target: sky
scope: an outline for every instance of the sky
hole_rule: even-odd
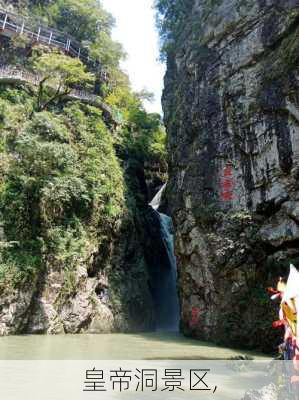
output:
[[[158,60],[159,56],[159,43],[158,34],[155,28],[155,22],[154,11],[152,8],[153,0],[101,0],[104,8],[112,14],[116,21],[116,26],[113,32],[113,38],[122,44],[127,55],[127,59],[122,64],[122,69],[126,71],[129,75],[133,90],[137,91],[146,89],[155,94],[155,100],[151,103],[145,102],[145,107],[148,112],[157,112],[162,113],[161,108],[161,98],[165,68]]]

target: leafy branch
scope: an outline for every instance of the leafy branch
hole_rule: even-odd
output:
[[[38,52],[34,53],[31,60],[34,72],[41,76],[41,80],[39,82],[36,105],[36,111],[43,111],[48,110],[49,106],[58,102],[69,95],[74,88],[81,88],[79,89],[91,88],[94,83],[94,78],[93,74],[86,72],[85,67],[79,59],[75,59],[65,55],[56,50],[49,52],[42,52],[38,48]]]

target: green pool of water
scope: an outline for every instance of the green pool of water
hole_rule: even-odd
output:
[[[140,360],[144,359],[151,360],[172,360],[177,359],[181,360],[212,359],[225,359],[243,354],[258,359],[267,359],[268,357],[261,354],[226,348],[216,346],[213,344],[190,339],[176,333],[165,333],[158,332],[154,333],[134,334],[111,334],[89,335],[38,335],[10,336],[0,338],[0,359],[5,360],[89,360],[93,359],[106,360],[112,360],[116,359],[121,360]]]

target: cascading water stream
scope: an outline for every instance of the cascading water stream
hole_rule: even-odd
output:
[[[166,182],[157,193],[149,204],[156,212],[161,204],[162,196],[166,188]]]
[[[154,299],[156,306],[156,324],[157,330],[178,331],[179,327],[180,312],[177,288],[177,265],[174,250],[174,230],[171,217],[157,211],[159,207],[163,192],[165,189],[166,185],[164,185],[154,198],[150,204],[159,221],[160,229],[160,238],[167,256],[167,261],[161,264],[155,279],[155,286]]]

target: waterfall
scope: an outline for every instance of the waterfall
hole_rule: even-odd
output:
[[[168,216],[158,212],[161,229],[161,237],[167,252],[169,263],[169,268],[166,272],[161,280],[161,290],[160,297],[161,307],[160,316],[158,320],[157,328],[165,330],[177,331],[179,327],[179,304],[177,290],[177,268],[176,259],[174,251],[174,239],[172,219]]]
[[[154,197],[152,200],[149,204],[154,210],[157,210],[159,207],[161,202],[162,196],[166,187],[166,183],[165,183]]]
[[[150,204],[158,222],[159,222],[159,239],[162,243],[162,247],[165,253],[164,262],[162,257],[159,263],[159,268],[158,268],[154,278],[154,290],[153,295],[156,308],[156,324],[157,330],[178,331],[179,327],[180,312],[177,288],[177,265],[174,250],[174,230],[171,217],[157,211],[159,207],[162,195],[166,185],[164,185],[154,198]]]

